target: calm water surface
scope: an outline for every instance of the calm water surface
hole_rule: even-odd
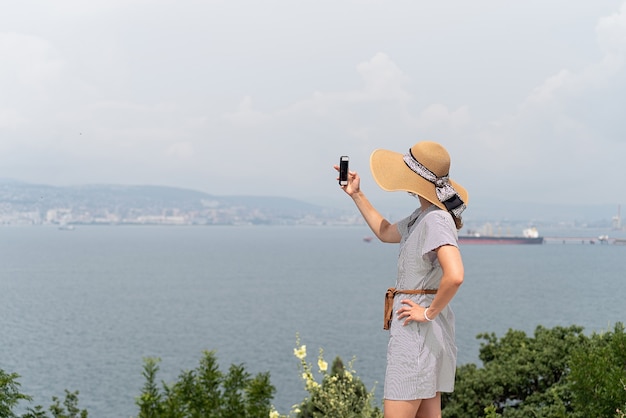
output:
[[[138,414],[134,402],[143,384],[142,369],[144,357],[161,357],[160,381],[173,382],[181,370],[196,368],[204,350],[215,350],[223,371],[232,363],[244,363],[251,373],[270,371],[272,383],[278,388],[273,404],[284,414],[305,396],[293,350],[298,333],[313,363],[321,346],[329,363],[337,354],[347,361],[356,356],[354,367],[369,388],[376,384],[378,397],[382,392],[387,334],[382,328],[383,294],[394,282],[398,246],[361,240],[369,231],[360,227],[78,227],[72,232],[43,227],[0,228],[0,369],[20,374],[21,391],[34,396],[35,404],[50,405],[52,396],[63,396],[64,390],[79,390],[80,406],[88,409],[91,417],[129,417]],[[466,246],[462,248],[467,279],[452,304],[457,316],[458,363],[477,362],[479,342],[474,336],[485,331],[502,335],[509,327],[532,333],[536,326],[581,325],[589,332],[605,330],[626,319],[624,283],[626,274],[626,247],[605,245],[549,245],[537,246]]]

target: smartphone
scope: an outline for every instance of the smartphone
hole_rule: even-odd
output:
[[[348,184],[348,177],[349,161],[349,157],[347,156],[341,156],[340,158],[339,171],[339,184],[343,186]]]

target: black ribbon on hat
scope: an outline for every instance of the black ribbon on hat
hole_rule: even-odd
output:
[[[409,153],[405,154],[403,158],[406,165],[414,172],[435,185],[438,199],[446,208],[450,212],[459,218],[466,207],[463,201],[454,188],[450,183],[448,174],[439,178],[431,171],[414,158],[414,157],[409,149]]]

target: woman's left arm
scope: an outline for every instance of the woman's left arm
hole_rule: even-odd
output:
[[[438,260],[442,268],[443,273],[439,288],[435,297],[432,303],[425,313],[425,316],[430,320],[434,319],[445,307],[452,299],[463,282],[464,278],[464,269],[460,251],[456,246],[450,245],[444,245],[435,250],[437,255]]]
[[[422,307],[409,299],[405,299],[400,302],[404,305],[397,311],[399,319],[405,319],[403,325],[407,325],[412,321],[422,322],[431,321],[442,311],[453,298],[463,281],[464,275],[464,270],[461,255],[459,249],[452,245],[444,245],[435,250],[440,264],[442,268],[443,274],[438,291],[432,303],[429,307]]]

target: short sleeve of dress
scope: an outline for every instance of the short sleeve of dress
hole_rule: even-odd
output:
[[[432,251],[444,245],[452,245],[458,248],[458,237],[456,227],[453,218],[449,213],[442,210],[435,210],[428,213],[423,220],[424,226],[424,242],[421,255],[423,256]]]

